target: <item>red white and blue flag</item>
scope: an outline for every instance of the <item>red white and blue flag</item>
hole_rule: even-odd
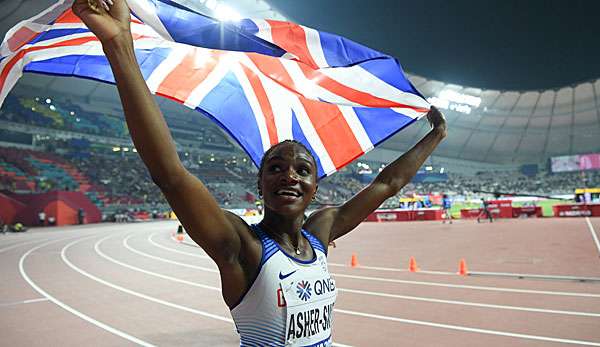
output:
[[[136,55],[146,82],[152,93],[172,99],[209,117],[233,137],[257,164],[270,146],[286,139],[295,139],[305,144],[317,158],[319,178],[329,175],[412,123],[427,113],[431,106],[406,78],[396,59],[341,37],[288,22],[247,19],[234,23],[221,23],[170,0],[127,0],[132,12],[132,26]],[[0,105],[23,72],[29,72],[86,78],[114,84],[113,76],[99,41],[71,11],[72,0],[62,0],[38,15],[17,25],[8,32],[0,48]]]

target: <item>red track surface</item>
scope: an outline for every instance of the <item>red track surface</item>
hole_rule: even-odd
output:
[[[356,231],[336,243],[338,248],[330,249],[330,267],[340,291],[336,308],[334,340],[337,344],[356,346],[481,346],[600,345],[600,282],[585,282],[456,275],[459,259],[465,258],[470,271],[589,277],[600,277],[600,254],[585,219],[557,219],[506,220],[491,224],[460,220],[451,225],[429,222],[401,223],[363,223]],[[34,230],[24,234],[0,235],[0,306],[1,346],[118,346],[142,344],[165,346],[236,346],[238,342],[229,313],[219,294],[219,280],[215,265],[200,249],[187,243],[178,243],[170,237],[177,227],[173,222],[133,224],[115,224]],[[422,272],[407,272],[409,256],[414,256]],[[357,253],[361,268],[349,268],[351,253]],[[600,238],[600,218],[589,220]]]

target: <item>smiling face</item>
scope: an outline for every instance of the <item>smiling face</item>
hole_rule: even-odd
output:
[[[265,155],[260,172],[259,181],[259,189],[262,193],[266,209],[282,215],[288,215],[303,214],[316,192],[317,188],[317,167],[314,159],[306,149],[294,142],[286,142],[279,144]]]

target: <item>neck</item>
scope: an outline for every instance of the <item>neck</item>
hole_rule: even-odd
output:
[[[277,240],[295,248],[302,248],[300,242],[303,238],[301,236],[301,231],[305,217],[302,215],[290,218],[286,216],[282,216],[274,213],[270,213],[267,209],[265,212],[265,216],[260,224],[266,232]]]

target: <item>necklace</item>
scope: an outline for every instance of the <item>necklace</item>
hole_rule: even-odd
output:
[[[273,236],[277,235],[277,239],[283,244],[285,244],[289,247],[293,248],[296,255],[301,255],[301,251],[299,246],[300,240],[298,240],[298,245],[296,246],[292,245],[294,244],[289,244],[283,241],[278,234],[274,234],[270,232],[269,228],[265,228],[265,226],[263,223],[259,223],[262,228],[273,238],[276,238]]]

